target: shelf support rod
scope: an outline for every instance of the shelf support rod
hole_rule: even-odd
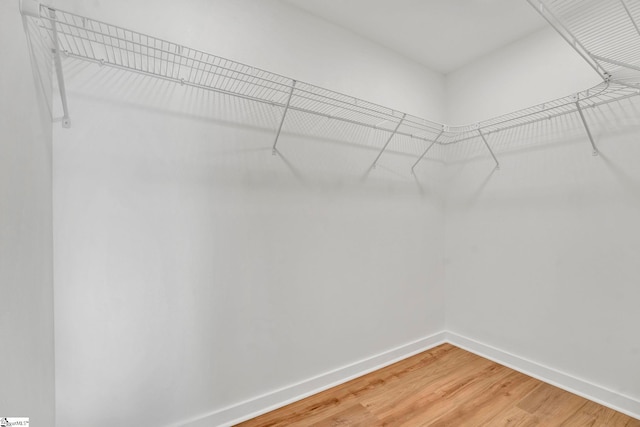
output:
[[[630,88],[637,89],[635,90],[640,90],[640,83],[638,84],[632,84],[619,80],[612,79],[611,82],[614,83]]]
[[[593,55],[594,58],[601,62],[604,62],[626,68],[638,71],[640,71],[640,67],[636,65],[629,64],[624,62],[606,58],[597,55]]]
[[[593,149],[593,156],[598,156],[599,152],[596,145],[595,144],[594,139],[591,132],[586,120],[583,112],[578,100],[576,100],[575,104],[585,129],[588,136]]]
[[[293,79],[293,81],[287,101],[284,110],[275,138],[272,149],[272,155],[277,155],[277,150],[276,148],[279,137],[281,133],[286,116],[290,106],[291,101],[297,81]]]
[[[437,136],[434,140],[426,149],[413,165],[412,164],[411,170],[412,174],[415,174],[415,167],[417,166],[430,150],[438,141],[443,134],[444,132],[444,127],[443,129]]]
[[[639,36],[640,34],[640,28],[638,24],[633,17],[627,5],[625,0],[620,0],[621,3],[626,12],[630,19],[633,25],[638,33]]]
[[[65,128],[70,128],[70,121],[67,101],[65,84],[61,57],[59,43],[57,27],[56,14],[54,9],[49,8],[49,17],[51,18],[53,39],[54,45],[53,49],[57,80],[59,89],[63,111],[62,126]]]
[[[500,165],[499,162],[490,146],[487,141],[486,138],[481,129],[478,129],[478,132],[484,144],[490,153],[493,159],[496,164],[495,169],[498,170],[500,169]]]
[[[379,160],[398,131],[400,127],[404,121],[406,116],[405,112],[402,117],[389,137],[383,147],[370,167],[369,170],[374,169],[375,169],[376,166],[378,161]]]

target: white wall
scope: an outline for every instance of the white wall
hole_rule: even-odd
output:
[[[60,426],[167,425],[204,415],[442,331],[444,324],[444,291],[442,287],[443,209],[437,183],[440,165],[426,161],[418,183],[409,173],[413,158],[389,154],[365,182],[360,179],[377,154],[374,149],[284,135],[279,144],[281,156],[270,155],[278,112],[117,71],[81,66],[71,61],[67,66],[73,129],[54,128],[54,220],[55,240],[57,419]],[[272,1],[108,2],[83,3],[59,0],[57,6],[129,26],[369,99],[433,117],[441,110],[441,79],[396,55],[315,18]],[[251,109],[256,128],[233,125],[218,116]]]
[[[551,28],[545,28],[486,56],[446,76],[446,122],[452,124],[467,124],[480,121],[562,97],[587,89],[601,82],[599,75]]]
[[[24,30],[17,1],[2,1],[0,5],[0,56],[2,60],[2,76],[0,84],[0,299],[2,306],[0,313],[0,342],[2,346],[0,357],[0,416],[14,416],[29,417],[34,425],[54,425],[54,369],[53,324],[51,180],[51,126],[45,99],[40,99],[35,89]]]
[[[637,317],[635,307],[640,239],[635,222],[640,206],[640,178],[632,163],[637,154],[638,103],[623,103],[601,115],[587,112],[603,155],[595,159],[576,118],[564,118],[573,130],[563,133],[557,122],[502,137],[527,140],[532,148],[502,155],[502,170],[492,174],[488,158],[450,166],[446,212],[442,203],[441,167],[431,161],[415,180],[407,174],[412,158],[389,154],[365,182],[359,179],[377,153],[366,148],[284,135],[280,142],[281,156],[270,155],[276,112],[257,107],[244,117],[220,117],[223,111],[233,115],[250,107],[237,101],[71,61],[67,66],[73,129],[54,128],[54,208],[56,365],[58,426],[175,425],[447,329],[639,400]],[[276,1],[113,2],[58,0],[56,6],[150,33],[432,119],[460,123],[475,121],[577,91],[597,82],[597,77],[554,33],[542,31],[446,77],[449,110],[444,115],[444,79],[395,54]],[[41,304],[39,315],[25,320],[26,335],[3,320],[1,332],[11,341],[37,336],[45,358],[11,360],[12,382],[26,377],[13,366],[25,366],[52,391],[51,349],[50,224],[46,126],[24,126],[17,120],[3,121],[2,135],[10,135],[10,151],[25,158],[2,165],[11,186],[2,187],[2,280],[9,276],[8,298]],[[2,103],[2,118],[31,117],[36,104],[23,96],[34,91],[23,57],[14,70],[24,85],[2,87],[21,102]],[[33,399],[24,392],[21,404],[43,402],[41,420],[52,417],[52,392]],[[446,259],[447,317],[445,322],[443,247]],[[234,125],[226,119],[253,120],[254,128]],[[14,165],[36,163],[27,176]],[[25,50],[3,44],[14,59]],[[1,30],[15,36],[14,22]]]
[[[594,158],[582,125],[576,116],[566,117],[490,138],[499,146],[520,145],[520,149],[507,154],[503,149],[498,153],[502,169],[492,174],[490,158],[481,157],[470,162],[449,166],[450,184],[446,208],[446,247],[447,329],[454,332],[630,398],[626,410],[640,412],[640,336],[637,328],[640,318],[636,303],[640,297],[639,279],[640,231],[637,220],[640,214],[640,175],[636,163],[639,154],[640,104],[636,98],[586,113],[602,155]],[[541,101],[554,89],[559,97],[575,91],[593,76],[587,66],[571,66],[572,58],[557,58],[561,52],[543,33],[496,54],[448,78],[451,102],[459,107],[451,112],[453,121],[480,120],[487,113]],[[545,64],[542,68],[530,64]]]

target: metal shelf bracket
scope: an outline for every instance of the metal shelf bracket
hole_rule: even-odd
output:
[[[438,141],[443,134],[444,134],[446,126],[443,126],[443,129],[426,149],[413,165],[412,164],[411,170],[412,174],[415,174],[415,167],[418,165],[431,149]]]
[[[402,117],[389,137],[383,147],[370,167],[369,170],[374,169],[375,169],[378,161],[386,150],[388,146],[404,121],[406,117],[406,113],[404,113]]]
[[[584,114],[579,102],[579,96],[574,94],[575,104],[580,117],[589,139],[593,149],[593,156],[598,156],[599,152],[587,122],[585,118]]]
[[[276,156],[277,152],[277,148],[276,148],[279,137],[280,136],[285,119],[290,106],[291,101],[294,91],[296,84],[296,80],[293,80],[289,95],[286,103],[280,123],[275,138],[272,149],[272,155]]]
[[[573,97],[568,96],[492,118],[478,123],[455,126],[449,126],[382,106],[300,81],[138,32],[40,4],[38,0],[19,0],[22,15],[35,21],[34,29],[51,50],[46,59],[53,59],[63,112],[62,126],[70,126],[63,66],[64,58],[80,59],[103,66],[137,73],[182,85],[240,98],[272,107],[278,123],[272,144],[272,154],[278,155],[277,144],[291,110],[305,118],[312,116],[321,118],[324,131],[324,120],[349,127],[343,136],[352,137],[351,129],[366,138],[360,129],[383,131],[384,144],[367,171],[374,169],[394,138],[403,137],[420,140],[424,151],[411,167],[412,174],[425,156],[433,156],[434,144],[448,146],[480,137],[499,169],[500,164],[487,139],[487,135],[578,112],[597,156],[598,150],[582,108],[594,108],[640,95],[640,81],[636,75],[616,74],[619,67],[623,72],[640,71],[636,51],[626,48],[629,33],[636,41],[635,31],[629,20],[637,27],[636,6],[625,0],[619,0],[626,9],[617,2],[607,9],[617,21],[629,23],[627,31],[610,35],[601,31],[595,34],[604,38],[602,45],[614,49],[615,58],[595,56],[591,51],[607,51],[593,41],[594,29],[583,38],[583,28],[599,28],[614,18],[601,17],[598,8],[584,16],[585,25],[579,25],[563,18],[573,9],[557,7],[551,0],[528,0],[559,33],[603,78],[604,82]],[[291,129],[302,128],[302,134],[308,132],[306,125],[289,117]],[[340,139],[342,128],[329,127],[330,136]],[[562,0],[574,8],[582,0]],[[611,67],[611,73],[603,67]]]
[[[66,92],[66,88],[64,79],[61,55],[60,52],[60,46],[58,38],[58,32],[56,22],[56,13],[54,9],[49,8],[48,10],[52,25],[53,41],[54,45],[53,48],[54,62],[62,106],[63,111],[62,124],[62,128],[70,128],[71,125],[69,115]]]
[[[492,157],[496,164],[495,168],[496,170],[500,170],[500,166],[499,162],[490,146],[487,141],[486,138],[481,129],[477,128],[478,132],[484,144],[490,153]]]

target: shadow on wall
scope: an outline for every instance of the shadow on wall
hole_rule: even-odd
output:
[[[109,67],[105,67],[67,57],[64,62],[69,94],[98,102],[191,120],[203,121],[224,127],[255,131],[263,134],[265,144],[248,150],[239,143],[226,145],[226,151],[217,150],[216,155],[237,156],[258,150],[262,155],[273,150],[281,160],[280,164],[300,184],[308,188],[314,187],[331,189],[355,186],[398,193],[435,194],[442,183],[441,165],[463,163],[480,158],[486,158],[490,154],[478,136],[446,146],[436,145],[422,161],[417,170],[417,177],[411,173],[411,165],[426,150],[427,142],[418,138],[396,135],[390,140],[389,123],[379,123],[384,129],[373,128],[292,110],[287,112],[276,148],[276,134],[284,113],[283,107],[277,106],[201,89]],[[584,128],[577,114],[568,114],[486,135],[489,144],[498,156],[572,143],[582,139],[588,142]],[[635,131],[640,128],[637,101],[633,98],[592,108],[584,107],[587,121],[597,139],[612,133]],[[384,151],[379,163],[375,163],[376,155]],[[491,179],[494,175],[489,168],[485,179]],[[483,177],[479,189],[487,185]]]
[[[284,121],[281,135],[274,151],[281,167],[304,188],[329,189],[357,187],[375,192],[381,191],[400,194],[437,195],[444,158],[444,149],[437,145],[416,169],[415,177],[410,168],[427,146],[424,140],[397,135],[389,142],[390,132],[295,111],[289,110]],[[224,128],[229,132],[251,132],[261,134],[264,141],[261,146],[248,149],[238,140],[225,145],[225,150],[216,150],[216,156],[239,156],[258,151],[263,155],[271,156],[278,128],[283,115],[283,108],[220,93],[181,85],[173,82],[66,57],[64,61],[65,78],[70,99],[71,116],[75,127],[83,112],[74,110],[73,97],[113,107],[156,114],[159,121],[164,116]],[[374,160],[389,140],[388,144],[376,167],[372,167]]]
[[[496,154],[507,155],[549,148],[565,144],[584,143],[587,151],[591,150],[588,137],[584,126],[578,113],[564,115],[491,134],[486,134],[487,140]],[[633,97],[592,108],[584,108],[586,120],[597,144],[599,139],[606,140],[611,135],[639,132],[640,128],[640,97]],[[446,158],[446,163],[460,163],[489,155],[478,137],[458,143],[453,144],[448,147]]]
[[[27,41],[32,69],[34,84],[38,91],[36,91],[45,105],[49,113],[49,119],[55,122],[52,109],[52,86],[53,66],[52,45],[45,39],[38,35],[37,25],[35,21],[23,17],[23,25]]]
[[[569,114],[487,135],[487,139],[501,163],[501,169],[497,174],[492,172],[493,164],[487,150],[477,138],[453,144],[447,147],[446,160],[448,166],[445,179],[449,203],[470,209],[480,200],[496,202],[496,206],[514,203],[536,204],[551,197],[560,202],[567,197],[567,187],[558,183],[571,184],[575,196],[587,192],[600,197],[588,198],[593,201],[615,198],[603,183],[614,178],[635,200],[640,200],[640,180],[634,177],[636,168],[630,160],[638,155],[637,137],[640,133],[640,97],[632,97],[584,110],[585,118],[599,152],[598,156],[592,156],[592,148],[585,128],[578,114]],[[518,195],[508,190],[509,184],[519,186]],[[487,190],[491,190],[484,199],[479,197]]]

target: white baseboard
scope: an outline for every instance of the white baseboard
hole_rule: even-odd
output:
[[[633,417],[640,419],[640,401],[565,373],[455,333],[443,331],[339,368],[302,381],[192,419],[175,425],[193,427],[228,427],[271,411],[379,369],[437,346],[446,342],[515,370]]]
[[[453,345],[545,382],[635,418],[640,419],[640,401],[603,387],[513,354],[455,333],[446,331],[446,341]]]
[[[271,411],[325,390],[402,360],[445,343],[445,331],[414,341],[342,367],[256,397],[222,409],[209,413],[179,424],[180,426],[197,427],[227,427]]]

